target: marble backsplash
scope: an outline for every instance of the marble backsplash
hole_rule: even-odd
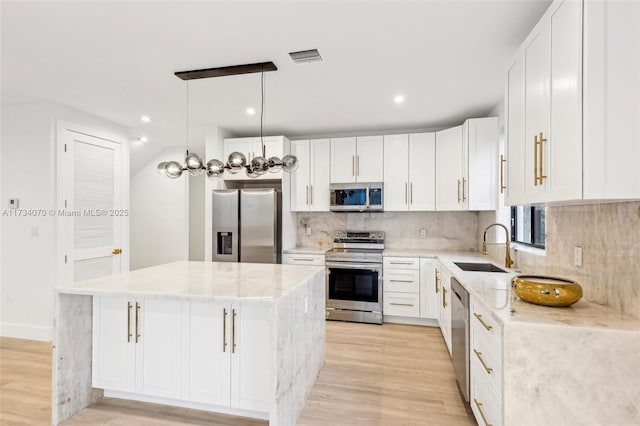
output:
[[[623,202],[555,207],[548,207],[546,213],[546,249],[544,254],[514,248],[513,253],[516,268],[524,273],[552,275],[572,279],[580,283],[584,292],[583,298],[612,308],[636,318],[640,318],[640,202]],[[490,256],[498,262],[504,262],[504,246],[490,246]],[[574,249],[577,245],[583,249],[582,267],[574,266]],[[479,219],[480,227],[493,218],[482,213]]]
[[[336,231],[385,231],[385,247],[396,249],[419,249],[439,251],[472,250],[477,250],[478,212],[395,212],[373,213],[297,213],[297,246],[302,248],[315,249],[327,249],[331,248]],[[420,238],[420,229],[426,229],[426,238]],[[306,229],[310,225],[312,232],[311,236],[306,236]]]

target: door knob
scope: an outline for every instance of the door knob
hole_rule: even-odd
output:
[[[112,252],[113,255],[118,255],[122,253],[122,250],[120,249],[114,249]]]

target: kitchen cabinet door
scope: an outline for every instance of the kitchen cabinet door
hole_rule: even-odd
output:
[[[230,344],[231,328],[231,306],[225,303],[192,301],[190,305],[190,321],[189,328],[190,334],[189,357],[189,401],[227,406],[231,404],[230,390],[231,368],[231,348]]]
[[[486,210],[495,210],[497,205],[498,187],[498,154],[497,150],[498,144],[498,123],[497,116],[466,120],[463,126],[464,133],[463,154],[463,180],[464,184],[463,191],[463,199],[464,209],[473,211]]]
[[[407,169],[410,161],[409,152],[409,135],[394,135],[384,136],[384,211],[407,211],[409,207],[409,173]]]
[[[130,299],[125,297],[105,296],[93,296],[93,326],[92,383],[93,387],[126,392],[135,392],[135,364],[136,360],[135,353],[136,348],[135,337],[135,303]]]
[[[331,160],[330,164],[331,174],[331,183],[347,183],[356,182],[356,137],[349,137],[347,138],[337,138],[331,139]]]
[[[420,261],[420,317],[428,319],[438,319],[439,313],[439,308],[438,304],[439,300],[439,288],[440,284],[437,275],[437,270],[435,266],[436,259],[428,259],[422,258]]]
[[[265,159],[275,156],[282,159],[284,153],[284,149],[283,138],[279,136],[271,136],[269,137],[265,137],[263,138],[265,150]],[[253,138],[251,156],[252,159],[258,156],[262,156],[262,143],[260,137],[255,137],[257,138]]]
[[[463,210],[462,198],[463,172],[462,168],[463,160],[463,137],[462,126],[459,126],[437,132],[436,133],[436,210],[440,211]]]
[[[183,332],[183,301],[158,298],[148,298],[136,302],[140,312],[138,318],[139,342],[136,347],[136,391],[148,395],[178,399],[182,397],[182,349],[186,342],[186,337]]]
[[[506,176],[505,205],[519,205],[527,203],[525,192],[525,117],[524,98],[525,94],[524,75],[524,57],[519,55],[508,70],[505,106],[506,113],[505,117],[506,129],[506,165],[505,169]]]
[[[265,412],[269,411],[271,399],[275,393],[275,384],[273,383],[275,350],[272,346],[272,331],[271,326],[273,325],[272,310],[270,304],[237,304],[232,306],[231,313],[231,407]]]
[[[357,137],[356,168],[357,182],[383,182],[384,176],[383,161],[384,163],[384,149],[382,136],[370,136],[366,137]]]
[[[450,286],[451,275],[445,267],[439,267],[439,279],[441,295],[440,296],[440,310],[439,325],[445,342],[450,355],[451,355],[451,310],[450,301],[451,297]]]
[[[436,183],[435,179],[436,155],[436,140],[435,133],[409,134],[409,147],[408,158],[409,172],[408,207],[410,211],[435,211],[435,203]],[[387,169],[387,157],[385,155],[385,179],[387,179],[387,170],[393,173],[393,164]],[[385,181],[385,199],[388,192]],[[402,175],[396,167],[396,174]],[[385,211],[387,206],[385,201]]]
[[[291,185],[290,189],[291,193],[291,211],[309,211],[310,207],[309,196],[310,198],[309,190],[311,170],[310,141],[307,140],[291,141],[291,152],[298,158],[299,166],[296,172],[292,173],[290,181]]]
[[[309,210],[317,212],[328,212],[330,207],[330,168],[331,144],[329,139],[322,139],[320,140],[314,140],[310,141],[310,154],[309,197],[310,203]]]
[[[239,152],[244,154],[248,163],[251,158],[251,154],[254,148],[254,138],[235,138],[231,139],[224,139],[224,157],[220,160],[226,163],[229,155],[233,152]]]

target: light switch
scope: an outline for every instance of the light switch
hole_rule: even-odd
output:
[[[31,230],[31,237],[39,237],[39,228],[37,227],[32,227]]]
[[[582,260],[583,254],[582,247],[578,246],[574,247],[574,266],[579,267],[583,266],[582,265]]]
[[[307,226],[306,229],[306,234],[307,236],[311,236],[312,234],[312,230],[310,226]]]

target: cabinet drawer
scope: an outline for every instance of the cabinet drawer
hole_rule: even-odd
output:
[[[324,255],[306,254],[283,254],[282,259],[282,264],[299,265],[317,265],[324,266]]]
[[[420,266],[420,262],[419,258],[403,257],[383,257],[383,267],[385,270],[392,269],[414,269],[419,270]]]
[[[479,426],[488,426],[486,425],[498,426],[502,426],[502,406],[501,399],[497,396],[484,375],[479,374],[478,370],[483,368],[476,358],[472,358],[470,363],[471,369],[470,379],[471,381],[470,404]]]
[[[396,270],[388,270],[384,271],[383,290],[390,292],[413,293],[419,293],[420,274],[420,270],[404,270],[398,269]]]
[[[471,306],[470,319],[471,328],[478,326],[480,329],[485,331],[487,336],[491,336],[499,342],[502,342],[502,326],[492,317],[491,312],[482,305],[474,301]]]
[[[383,314],[388,315],[410,317],[419,317],[419,294],[414,293],[383,292]]]
[[[500,398],[502,394],[502,352],[501,344],[491,336],[489,336],[479,327],[475,326],[471,328],[470,351],[470,355],[471,359],[475,359],[481,365],[477,373],[484,376]]]

